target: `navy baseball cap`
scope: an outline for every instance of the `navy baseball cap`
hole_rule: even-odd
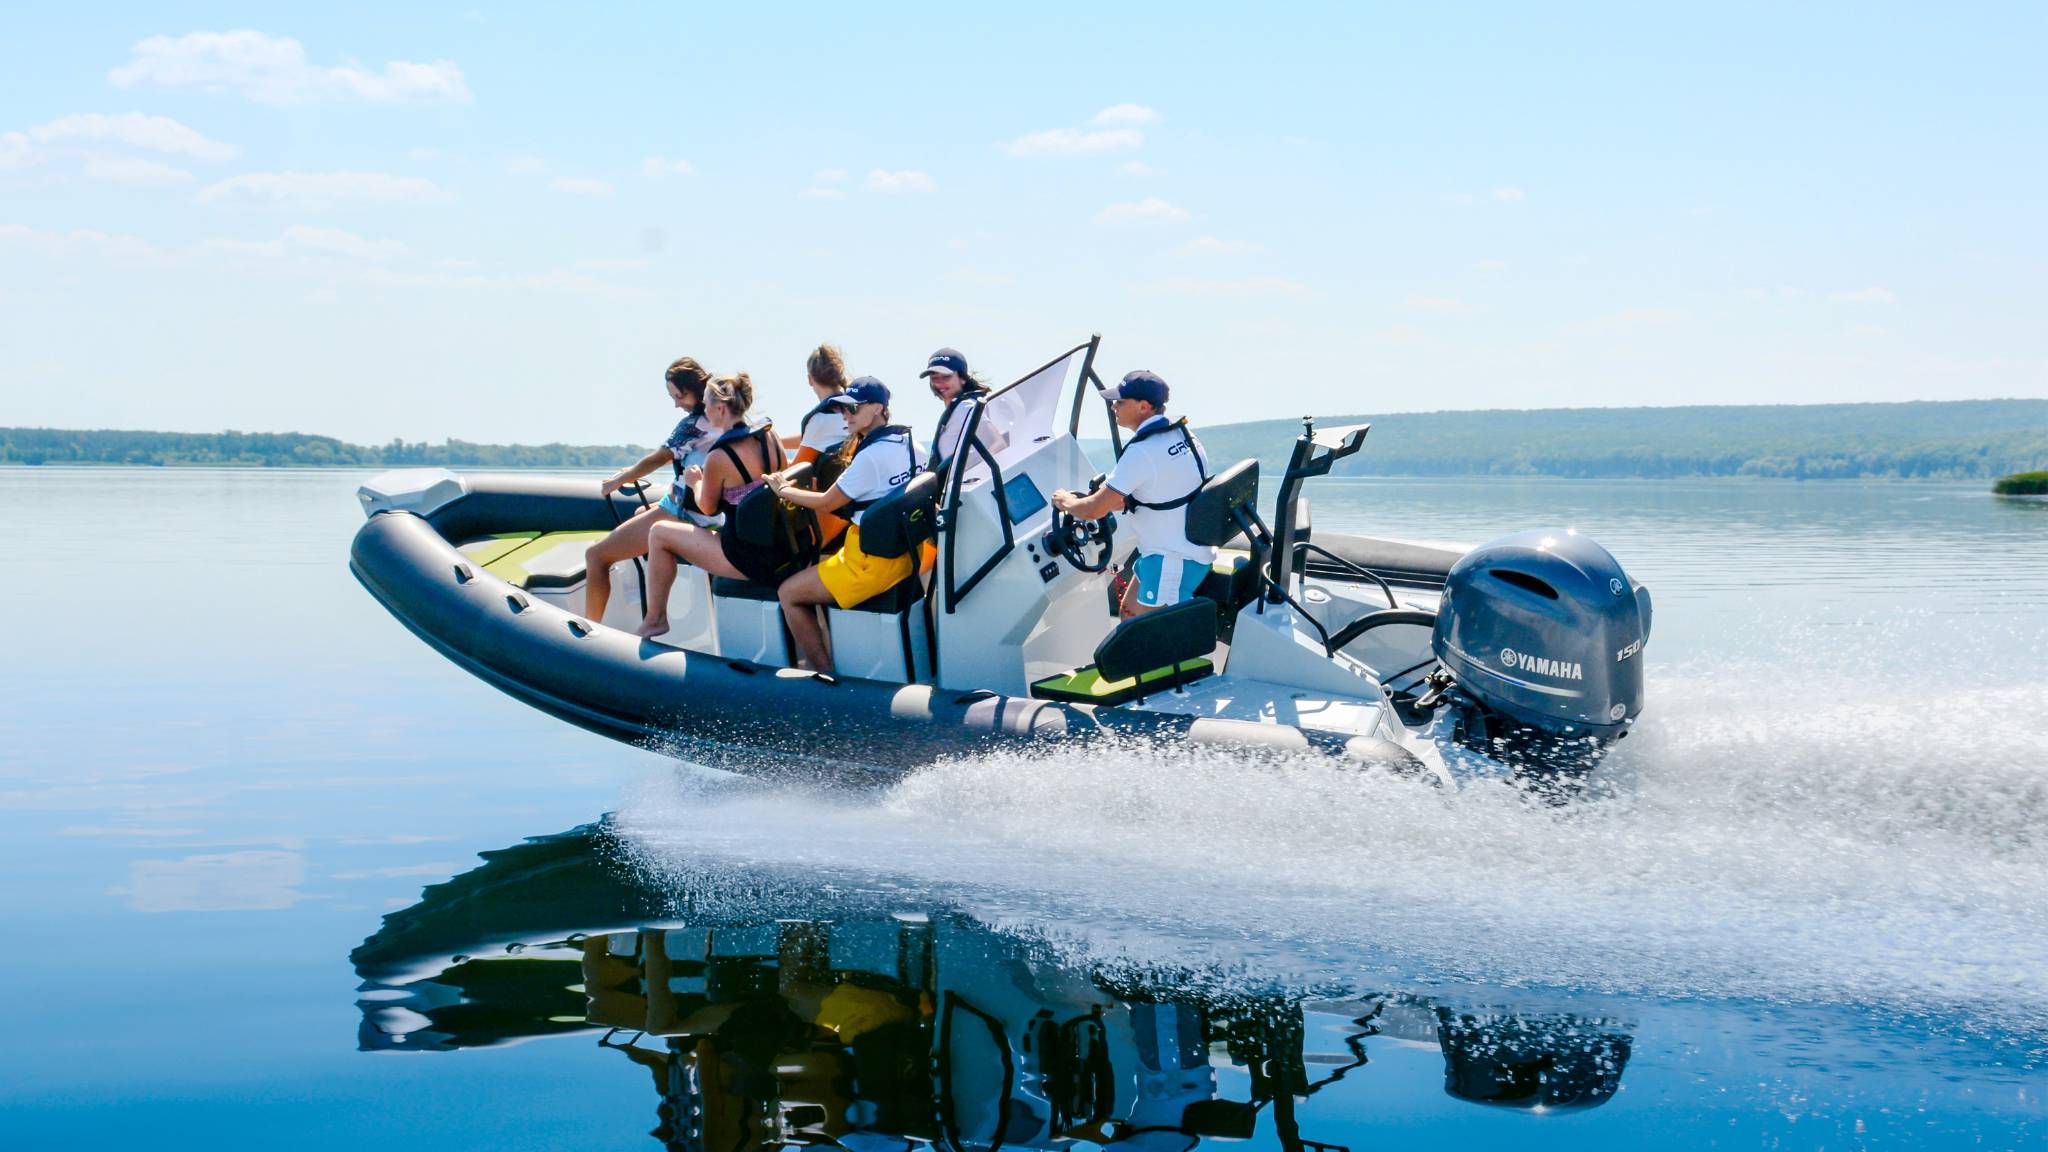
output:
[[[950,348],[941,348],[930,356],[926,369],[920,373],[920,377],[928,377],[939,371],[947,371],[963,376],[967,376],[968,366],[966,358],[958,350]]]
[[[1165,381],[1155,373],[1147,370],[1139,370],[1128,373],[1118,384],[1103,389],[1103,396],[1111,401],[1126,399],[1148,401],[1156,407],[1166,404],[1170,389]]]
[[[890,403],[890,393],[887,387],[875,377],[864,376],[854,379],[845,391],[827,398],[826,403],[837,406],[856,407],[862,404],[877,403],[886,406]]]

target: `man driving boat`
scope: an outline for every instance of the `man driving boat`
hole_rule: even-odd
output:
[[[1139,369],[1101,392],[1113,405],[1117,425],[1133,434],[1105,483],[1091,494],[1055,491],[1050,498],[1054,508],[1085,521],[1122,511],[1137,538],[1134,580],[1126,587],[1120,608],[1127,618],[1191,599],[1216,557],[1216,548],[1195,543],[1187,537],[1184,510],[1208,476],[1206,456],[1185,423],[1167,418],[1168,386],[1156,373]]]

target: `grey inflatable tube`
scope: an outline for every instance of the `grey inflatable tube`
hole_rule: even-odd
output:
[[[428,515],[383,510],[371,516],[353,539],[350,568],[362,585],[412,632],[456,664],[518,700],[594,732],[703,763],[751,774],[841,778],[849,783],[896,776],[947,756],[970,754],[1002,745],[1109,737],[1289,748],[1318,747],[1347,759],[1422,774],[1422,766],[1399,745],[1273,725],[1207,720],[1120,708],[1098,710],[1001,694],[828,677],[676,649],[587,622],[527,594],[466,560],[452,542],[497,532],[609,529],[616,521],[588,478],[465,476],[467,494]],[[640,507],[636,496],[613,496],[620,518]]]

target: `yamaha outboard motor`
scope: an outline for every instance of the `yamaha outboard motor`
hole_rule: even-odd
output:
[[[1651,623],[1650,597],[1602,546],[1572,530],[1544,529],[1510,535],[1472,550],[1450,569],[1433,636],[1433,650],[1451,682],[1438,685],[1453,706],[1453,737],[1466,746],[1518,767],[1578,774],[1590,769],[1613,741],[1624,736],[1643,704],[1642,654]]]

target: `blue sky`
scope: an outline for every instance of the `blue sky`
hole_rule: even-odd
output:
[[[915,390],[924,354],[948,343],[1000,380],[1099,330],[1109,372],[1150,366],[1174,382],[1176,407],[1202,422],[1341,412],[1456,408],[2048,396],[2048,327],[2041,318],[2048,155],[2042,6],[1599,6],[1401,7],[953,6],[482,8],[160,4],[14,11],[0,56],[0,424],[320,431],[355,439],[651,441],[666,422],[659,372],[677,354],[753,373],[769,413],[800,413],[802,355],[822,338],[910,397],[900,414],[928,427],[937,407]]]

